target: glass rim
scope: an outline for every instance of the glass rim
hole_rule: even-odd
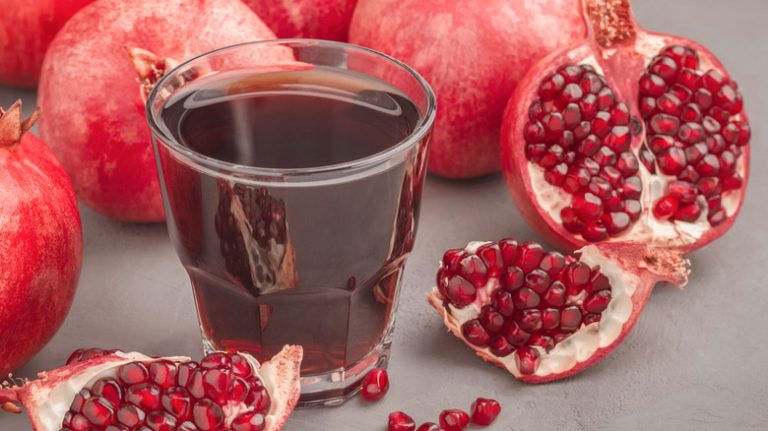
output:
[[[383,164],[410,149],[428,134],[435,120],[437,104],[436,96],[428,82],[415,70],[400,60],[376,50],[355,44],[317,39],[299,38],[278,38],[274,39],[245,42],[218,48],[190,58],[177,65],[162,77],[155,85],[147,98],[146,107],[146,115],[155,146],[157,145],[155,137],[160,137],[161,144],[177,155],[181,155],[194,167],[226,176],[235,175],[240,180],[244,180],[243,176],[280,179],[289,182],[314,181],[314,177],[319,175],[325,178],[329,176],[342,177],[359,173]],[[270,168],[246,165],[229,162],[210,157],[184,146],[159,126],[157,113],[153,106],[160,90],[168,80],[174,79],[189,66],[213,55],[259,45],[278,45],[289,46],[293,45],[334,47],[360,52],[374,56],[403,70],[410,75],[424,92],[426,101],[426,109],[411,133],[397,143],[382,151],[357,159],[335,164],[296,168]]]

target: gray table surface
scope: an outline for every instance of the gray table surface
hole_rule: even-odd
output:
[[[477,395],[497,398],[504,407],[502,418],[488,430],[575,430],[656,429],[695,430],[768,429],[768,296],[765,291],[768,234],[766,188],[768,181],[767,125],[761,121],[768,112],[768,79],[764,76],[768,66],[768,3],[764,0],[635,0],[635,12],[648,29],[682,34],[697,40],[718,54],[742,88],[753,126],[751,186],[740,219],[723,239],[692,255],[694,271],[685,291],[658,288],[633,332],[620,347],[598,365],[569,380],[533,387],[516,381],[502,370],[481,362],[468,348],[444,330],[442,323],[423,297],[433,283],[436,261],[444,249],[460,246],[470,240],[498,239],[508,235],[528,239],[539,239],[517,214],[500,175],[460,183],[432,177],[427,181],[416,247],[408,262],[391,361],[392,390],[383,401],[371,405],[357,399],[335,409],[296,411],[284,430],[384,430],[388,412],[402,408],[421,420],[435,419],[443,407],[467,407]],[[84,264],[76,299],[66,322],[51,342],[16,375],[31,376],[38,371],[60,366],[74,348],[81,346],[119,346],[153,355],[172,354],[200,355],[201,348],[189,281],[170,245],[164,225],[135,225],[112,222],[82,207],[85,243]],[[8,106],[15,98],[22,97],[30,110],[34,104],[35,92],[0,87],[0,105]],[[0,415],[0,431],[31,430],[24,416]]]

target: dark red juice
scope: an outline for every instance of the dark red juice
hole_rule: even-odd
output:
[[[203,333],[209,348],[247,350],[263,360],[272,356],[286,344],[301,344],[305,349],[303,374],[322,373],[356,364],[381,342],[391,327],[394,300],[405,257],[412,247],[420,190],[427,143],[418,146],[418,157],[400,158],[370,173],[342,181],[320,181],[298,185],[272,180],[254,181],[200,171],[181,163],[163,147],[158,148],[168,198],[170,231],[193,283]],[[255,75],[244,72],[226,72],[207,77],[186,87],[168,101],[161,114],[162,125],[182,146],[213,159],[250,167],[292,169],[335,165],[361,159],[392,148],[410,135],[419,120],[419,112],[411,100],[381,81],[360,75],[315,69]]]

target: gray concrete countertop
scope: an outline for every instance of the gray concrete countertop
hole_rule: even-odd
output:
[[[470,240],[490,240],[508,236],[539,240],[518,215],[500,175],[460,183],[432,177],[427,181],[416,248],[408,263],[392,354],[391,371],[392,389],[383,401],[371,405],[357,399],[335,409],[297,411],[284,430],[384,430],[388,412],[403,409],[422,421],[435,420],[442,407],[467,408],[477,395],[496,398],[503,404],[503,416],[488,430],[595,430],[638,429],[711,430],[768,430],[768,325],[764,267],[768,261],[767,199],[768,129],[762,115],[768,116],[768,81],[764,76],[768,66],[768,3],[764,0],[635,0],[635,12],[648,29],[690,36],[716,52],[743,90],[753,129],[751,185],[741,217],[725,238],[692,255],[694,270],[686,290],[658,288],[632,334],[605,360],[581,374],[561,382],[535,387],[520,383],[500,369],[483,363],[462,343],[446,332],[439,318],[424,299],[424,294],[433,284],[436,262],[444,249],[463,245]],[[85,253],[78,293],[68,318],[54,339],[16,375],[26,376],[61,365],[74,348],[82,346],[122,347],[153,355],[182,354],[200,357],[201,346],[189,281],[173,250],[163,225],[134,225],[112,222],[82,207]],[[34,105],[35,93],[0,87],[0,105],[8,106],[15,98],[22,97],[28,110]],[[0,415],[0,431],[31,430],[24,416]]]

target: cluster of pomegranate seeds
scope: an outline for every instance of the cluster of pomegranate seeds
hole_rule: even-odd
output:
[[[527,159],[544,168],[546,181],[573,195],[571,205],[562,209],[560,214],[564,228],[588,241],[597,241],[622,233],[640,216],[642,183],[638,175],[639,165],[638,159],[630,149],[633,131],[629,109],[625,103],[617,101],[605,78],[588,65],[564,65],[541,82],[537,94],[539,98],[532,103],[528,112],[529,119],[524,130]]]
[[[444,254],[442,265],[437,274],[437,287],[448,303],[457,308],[463,308],[475,301],[478,289],[485,285],[490,277],[499,277],[500,287],[491,292],[490,304],[484,305],[476,318],[466,321],[461,328],[464,338],[477,347],[488,348],[496,357],[506,357],[516,351],[519,371],[524,374],[533,374],[538,364],[539,353],[534,345],[548,351],[584,325],[599,322],[602,312],[607,308],[612,296],[610,281],[597,268],[593,268],[571,256],[565,256],[557,252],[546,252],[540,244],[529,242],[519,243],[512,239],[505,239],[495,243],[485,243],[472,253],[462,249],[449,250]]]
[[[658,218],[691,222],[696,221],[704,212],[710,225],[716,226],[725,221],[726,215],[721,206],[722,192],[741,188],[743,179],[736,171],[736,164],[744,146],[749,143],[751,132],[746,120],[735,118],[743,108],[742,97],[736,84],[715,69],[699,72],[699,57],[693,49],[681,46],[670,46],[663,49],[651,62],[639,82],[639,110],[646,123],[648,147],[655,156],[643,161],[649,170],[677,178],[668,184],[665,195],[654,204],[653,213]]]
[[[372,401],[377,401],[384,397],[384,395],[389,391],[389,380],[387,371],[381,368],[375,368],[368,373],[363,379],[361,390],[361,395],[365,400]]]
[[[164,360],[146,363],[137,361],[120,366],[115,377],[103,377],[77,394],[63,420],[62,429],[66,431],[172,431],[216,430],[249,431],[263,430],[271,401],[269,395],[247,360],[242,355],[217,352],[205,357],[200,363],[190,362],[178,364]],[[225,427],[223,407],[230,403],[248,405],[247,411],[237,416],[229,427]]]
[[[501,411],[501,407],[497,401],[491,399],[479,398],[471,405],[471,415],[464,411],[459,409],[447,409],[442,411],[439,416],[439,425],[432,422],[427,422],[422,424],[417,428],[412,417],[401,411],[392,412],[389,416],[388,427],[388,431],[461,431],[468,427],[470,423],[481,426],[487,426],[494,422]]]

